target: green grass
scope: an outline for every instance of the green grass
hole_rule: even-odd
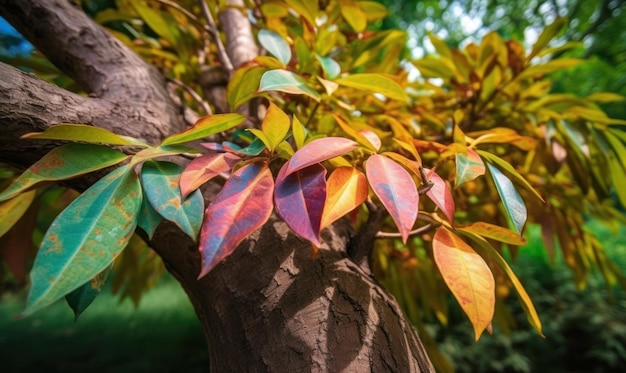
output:
[[[117,372],[207,372],[208,358],[203,333],[192,307],[180,286],[171,277],[165,277],[156,287],[145,293],[137,310],[129,299],[119,303],[119,298],[106,289],[80,317],[78,321],[74,321],[73,313],[63,299],[42,311],[23,319],[13,319],[24,307],[24,294],[5,294],[0,301],[0,372]]]

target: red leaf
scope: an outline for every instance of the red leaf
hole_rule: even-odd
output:
[[[287,173],[289,162],[281,168],[277,177],[274,199],[277,211],[294,232],[313,243],[317,248],[321,245],[319,239],[321,220],[326,198],[326,169],[320,164],[314,164],[292,173]]]
[[[495,282],[492,272],[482,257],[474,251],[471,247],[455,234],[444,227],[439,227],[436,232],[432,242],[433,256],[445,282],[472,323],[477,340],[493,319],[495,304]]]
[[[187,195],[196,189],[200,186],[219,174],[231,170],[235,164],[241,160],[239,156],[228,153],[217,153],[204,155],[191,161],[184,170],[180,178],[180,187],[182,198],[185,199]]]
[[[325,227],[331,224],[338,219],[352,211],[366,200],[368,193],[368,187],[366,178],[364,174],[353,167],[339,167],[332,172],[327,181],[327,197],[324,208],[321,227]]]
[[[202,269],[198,278],[205,276],[221,261],[232,253],[239,243],[266,222],[272,211],[272,195],[274,187],[274,183],[272,175],[267,164],[257,163],[252,163],[242,167],[233,173],[215,199],[206,210],[200,236],[200,251],[202,259]]]
[[[346,153],[357,148],[358,144],[352,140],[340,137],[326,137],[324,138],[316,139],[304,145],[301,149],[297,151],[286,165],[286,176],[294,172],[329,159]]]
[[[403,242],[406,243],[409,234],[417,218],[418,210],[419,197],[415,183],[409,173],[401,166],[392,160],[384,156],[375,154],[369,157],[365,164],[366,174],[371,187],[390,214],[397,226],[401,234]]]
[[[424,167],[424,169],[428,178],[433,184],[432,188],[426,193],[429,198],[441,209],[450,223],[452,223],[455,209],[455,203],[450,189],[445,181],[435,172]]]

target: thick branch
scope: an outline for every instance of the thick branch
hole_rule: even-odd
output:
[[[147,63],[92,20],[81,10],[66,0],[0,0],[0,15],[6,19],[61,70],[72,78],[86,91],[92,96],[108,100],[102,106],[118,103],[114,107],[125,112],[123,116],[131,119],[130,123],[120,124],[127,128],[141,123],[146,136],[140,136],[153,143],[171,133],[180,131],[183,127],[176,108],[169,96],[164,79],[155,68]],[[128,134],[128,130],[121,133]]]
[[[244,4],[242,0],[228,0],[227,3],[228,8],[221,12],[219,16],[222,28],[226,35],[227,39],[227,51],[232,63],[235,68],[239,67],[240,65],[253,59],[258,55],[258,49],[251,29],[250,20],[237,8],[244,8]]]

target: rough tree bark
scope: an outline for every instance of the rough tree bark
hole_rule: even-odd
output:
[[[316,259],[312,259],[310,245],[292,234],[283,222],[273,217],[260,231],[255,233],[206,277],[198,281],[200,258],[196,245],[172,224],[163,223],[149,243],[163,259],[167,268],[179,281],[187,293],[203,326],[208,343],[211,371],[292,371],[411,372],[434,371],[415,331],[406,319],[394,298],[376,283],[373,278],[349,257],[346,247],[363,242],[345,226],[337,224],[322,232],[325,244]],[[168,94],[166,82],[160,74],[88,18],[79,8],[64,0],[0,0],[0,14],[11,23],[59,68],[77,81],[90,97],[73,94],[6,65],[0,65],[0,161],[22,169],[43,155],[53,145],[42,142],[26,142],[18,139],[23,133],[41,130],[60,122],[85,123],[141,138],[155,145],[164,137],[183,128],[180,112]],[[81,178],[72,182],[76,188],[85,189],[94,179]]]

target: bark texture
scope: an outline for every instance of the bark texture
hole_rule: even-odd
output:
[[[345,253],[353,235],[347,227],[338,224],[324,231],[323,238],[326,245],[313,260],[310,245],[293,235],[283,222],[273,217],[270,222],[246,241],[227,259],[201,280],[197,280],[201,262],[196,244],[172,224],[164,222],[149,243],[163,259],[169,271],[178,279],[190,298],[206,334],[212,371],[271,372],[297,371],[332,372],[411,372],[434,371],[415,331],[408,322],[393,297],[383,289]],[[74,78],[92,96],[86,97],[70,93],[6,65],[0,64],[0,160],[22,169],[37,159],[54,144],[18,140],[23,133],[42,130],[53,124],[64,122],[87,123],[157,143],[165,136],[182,129],[179,110],[169,97],[163,78],[120,43],[114,40],[67,0],[0,0],[0,13],[37,46],[60,68]],[[94,181],[87,178],[74,180],[74,186],[83,189]],[[225,15],[221,23],[229,23]]]

